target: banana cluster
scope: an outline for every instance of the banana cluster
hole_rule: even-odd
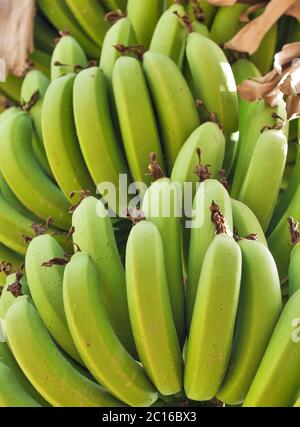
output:
[[[273,108],[262,100],[251,104],[238,96],[237,85],[246,79],[258,77],[270,69],[277,44],[283,38],[282,27],[272,26],[255,55],[233,60],[221,47],[246,24],[239,19],[248,7],[244,4],[217,8],[202,0],[171,1],[157,0],[37,0],[39,11],[35,31],[36,49],[31,58],[37,69],[29,71],[23,80],[10,76],[6,84],[0,84],[1,93],[18,103],[0,114],[0,285],[0,406],[93,406],[98,407],[179,405],[184,401],[205,402],[216,399],[229,406],[300,406],[300,287],[299,283],[300,157],[296,121],[289,126],[283,99]],[[110,218],[108,212],[120,213],[120,178],[124,174],[133,185],[144,184],[148,187],[136,209],[126,211],[128,218]],[[102,190],[101,183],[109,183],[115,190],[116,205]],[[51,45],[55,29],[61,32],[53,50]]]

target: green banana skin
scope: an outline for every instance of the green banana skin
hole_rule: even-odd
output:
[[[67,213],[69,206],[68,202],[62,193],[44,173],[37,161],[32,152],[32,135],[33,131],[31,121],[27,113],[20,113],[6,120],[2,127],[2,136],[0,145],[2,153],[0,160],[1,171],[6,181],[11,189],[24,206],[31,211],[37,216],[45,220],[51,215],[55,226],[68,230],[70,225],[70,221]]]
[[[259,222],[252,210],[246,205],[240,201],[232,199],[231,201],[232,205],[233,223],[236,228],[237,226],[237,232],[240,237],[244,238],[252,234],[256,235],[258,241],[267,247],[267,241],[265,235]]]
[[[203,15],[205,27],[210,28],[214,17],[218,8],[209,3],[205,0],[196,0],[196,5],[193,4],[193,1],[188,0],[188,1],[184,3],[185,8],[188,16],[191,21],[195,21],[196,19],[194,8],[194,6],[198,6],[201,8]],[[174,0],[167,0],[168,5],[171,6],[174,2]]]
[[[0,407],[40,407],[41,405],[36,401],[23,389],[13,371],[0,359]]]
[[[107,10],[115,10],[120,9],[123,11],[127,10],[126,9],[127,0],[100,0],[100,1]]]
[[[4,263],[3,262],[11,264],[12,268],[16,270],[21,267],[23,260],[23,258],[15,252],[10,249],[1,243],[0,244],[0,263]],[[5,273],[1,272],[0,273],[0,288],[6,281],[6,277]],[[1,302],[1,298],[0,296],[0,300]]]
[[[163,242],[159,230],[152,222],[142,221],[133,228],[129,237],[126,250],[126,280],[128,300],[131,323],[139,355],[145,369],[152,382],[162,395],[170,395],[180,392],[182,388],[182,359],[173,316],[164,261],[165,260]]]
[[[46,153],[54,176],[59,186],[64,194],[72,203],[79,199],[79,193],[72,198],[71,193],[75,191],[86,190],[94,191],[94,185],[86,167],[83,159],[76,133],[73,112],[73,90],[75,78],[75,74],[69,74],[58,79],[53,80],[46,93],[44,100],[42,114],[42,126]]]
[[[75,1],[71,0],[65,0],[68,7],[72,13],[74,17],[79,23],[84,30],[93,41],[95,43],[100,46],[102,45],[105,34],[108,29],[108,24],[105,20],[105,12],[98,0],[89,0],[88,2],[85,0],[79,0]]]
[[[70,262],[66,267],[64,279],[64,302],[67,319],[74,340],[83,360],[93,376],[115,396],[131,406],[150,406],[158,399],[157,393],[147,378],[141,366],[127,352],[117,337],[111,326],[101,295],[100,282],[97,270],[87,253],[77,253],[72,258]]]
[[[42,72],[47,78],[50,78],[51,57],[49,54],[44,52],[40,50],[35,49],[29,56],[30,59],[35,69]]]
[[[300,193],[300,185],[296,191],[293,198],[282,216],[280,220],[268,238],[268,244],[271,251],[275,259],[277,266],[281,282],[283,283],[288,277],[288,267],[289,265],[291,252],[293,248],[290,242],[290,236],[288,224],[288,217],[293,217],[296,221],[300,220],[300,207],[299,203]]]
[[[49,267],[42,266],[44,263],[55,258],[63,259],[65,256],[65,251],[52,236],[46,234],[35,238],[29,244],[25,259],[25,266],[27,278],[31,295],[37,309],[47,328],[55,340],[67,354],[80,363],[82,363],[71,337],[64,311],[63,300],[63,283],[64,267],[60,265],[56,265]]]
[[[242,403],[246,396],[264,353],[282,309],[282,303],[280,283],[278,274],[275,262],[269,250],[261,243],[258,241],[243,239],[238,242],[241,249],[242,255],[242,270],[241,287],[237,321],[232,352],[225,379],[217,395],[218,399],[227,404],[234,405]]]
[[[200,124],[197,108],[191,92],[183,76],[178,68],[171,59],[159,53],[153,52],[147,52],[144,56],[143,67],[153,100],[162,136],[163,146],[167,161],[168,170],[171,171],[178,154],[183,144],[191,134]]]
[[[236,131],[238,127],[238,100],[235,81],[231,68],[222,50],[211,40],[197,33],[192,33],[188,36],[186,54],[188,66],[192,80],[192,90],[194,90],[194,96],[202,101],[210,113],[215,113],[218,119],[228,135]],[[207,79],[208,74],[211,77]]]
[[[68,35],[63,35],[55,47],[52,55],[51,62],[51,79],[52,81],[60,77],[69,73],[73,73],[76,66],[86,67],[87,63],[87,59],[85,54],[83,50],[77,41],[72,37]],[[61,64],[63,65],[56,65]]]
[[[118,143],[118,139],[111,120],[108,89],[104,73],[97,67],[93,67],[79,73],[75,79],[73,96],[74,100],[73,106],[76,129],[82,153],[91,176],[96,186],[100,183],[105,182],[113,183],[117,189],[119,186],[119,174],[128,174],[126,162],[122,155]]]
[[[297,242],[291,252],[289,265],[288,270],[288,276],[289,284],[288,282],[289,295],[290,297],[296,292],[300,289],[299,272],[299,265],[300,260],[299,255],[300,254],[299,250],[300,246],[299,246],[298,242]]]
[[[260,71],[262,75],[264,75],[269,72],[272,67],[274,59],[274,56],[276,52],[276,48],[278,29],[277,25],[274,25],[268,32],[262,40],[258,49],[254,54],[250,56],[251,61],[255,64]]]
[[[263,128],[266,126],[272,127],[279,123],[279,119],[272,117],[273,112],[274,113],[286,120],[285,104],[283,100],[276,109],[265,104],[264,99],[254,103],[249,108],[245,117],[245,123],[247,123],[241,134],[238,146],[237,157],[231,189],[231,195],[233,198],[237,198],[246,175],[248,168],[248,166],[251,160],[255,146]]]
[[[300,315],[299,309],[300,305],[300,290],[291,296],[284,308],[274,330],[271,338],[246,398],[243,407],[283,407],[292,406],[298,397],[300,385],[299,365],[300,363],[300,352],[298,328]]]
[[[292,201],[299,186],[300,182],[300,145],[297,143],[297,149],[296,160],[292,175],[290,178],[289,183],[286,189],[279,199],[274,211],[267,233],[268,235],[272,233],[276,226],[280,221],[284,214],[287,208]]]
[[[14,106],[4,110],[0,115],[0,125],[2,125],[7,119],[20,112],[21,111],[18,107]]]
[[[239,299],[242,264],[241,250],[233,238],[225,234],[219,234],[214,238],[207,251],[203,262],[188,341],[185,366],[184,385],[185,392],[188,398],[194,400],[208,400],[216,396],[225,375],[230,356]]]
[[[16,280],[17,278],[16,273],[13,273],[8,276],[7,277],[5,285],[2,291],[1,297],[0,300],[0,319],[5,319],[5,316],[7,312],[11,305],[15,302],[16,298],[10,291],[9,288]],[[27,281],[24,276],[18,281],[20,282],[22,295],[25,295],[30,296],[30,292]]]
[[[150,43],[153,32],[158,21],[164,10],[164,1],[160,0],[150,0],[146,1],[134,0],[128,0],[127,5],[127,15],[133,26],[137,39],[138,44],[142,45],[146,48],[149,48]]]
[[[162,239],[164,255],[166,275],[173,316],[180,345],[183,346],[185,339],[185,296],[183,280],[183,275],[181,259],[182,253],[182,228],[181,219],[179,215],[182,211],[181,206],[182,194],[176,183],[167,178],[162,178],[153,183],[145,193],[142,205],[142,210],[147,220],[151,222],[157,227]]]
[[[200,184],[194,199],[193,206],[194,213],[193,220],[197,223],[191,230],[191,235],[189,251],[188,270],[188,275],[187,298],[186,304],[187,314],[187,324],[190,325],[192,318],[199,280],[200,275],[206,252],[210,244],[214,240],[215,234],[215,227],[211,220],[210,206],[213,200],[219,207],[221,212],[225,217],[228,233],[232,235],[233,226],[231,200],[226,190],[221,183],[213,179],[208,179]]]
[[[158,131],[147,85],[141,65],[137,59],[123,56],[116,61],[113,74],[113,87],[116,104],[124,146],[129,167],[133,180],[150,184],[152,178],[147,174],[149,162],[149,154],[154,151],[157,156],[157,160],[160,166],[164,169],[164,165],[162,157],[162,153]]]
[[[258,139],[251,159],[248,168],[238,199],[248,206],[254,213],[259,221],[264,231],[266,231],[272,215],[278,196],[286,162],[287,152],[287,140],[282,130],[270,130],[262,133]],[[276,174],[273,173],[276,169]]]
[[[14,102],[18,104],[20,100],[20,96],[22,83],[22,78],[14,76],[13,74],[9,74],[6,78],[5,82],[0,83],[0,89],[4,94],[5,95]]]
[[[201,164],[206,165],[210,165],[211,178],[217,178],[223,162],[225,150],[225,138],[223,133],[218,125],[212,122],[208,122],[201,125],[194,131],[183,145],[178,154],[172,170],[171,179],[175,182],[180,182],[183,188],[185,182],[189,182],[193,183],[193,187],[199,182],[199,178],[195,173],[195,169],[199,162],[197,154],[197,149],[200,149],[201,153]],[[195,189],[193,194],[195,194]]]
[[[193,22],[193,31],[200,34],[205,37],[210,38],[211,38],[209,30],[206,25],[201,22],[200,22],[196,20],[196,21]]]
[[[43,322],[34,306],[26,296],[18,298],[14,304],[9,308],[5,318],[5,323],[8,341],[9,345],[21,368],[27,377],[40,394],[53,406],[58,407],[107,407],[122,406],[121,402],[112,397],[99,386],[85,377],[72,367],[72,366],[62,355],[51,338]]]
[[[182,68],[185,54],[185,49],[188,32],[187,28],[180,17],[185,16],[185,9],[180,5],[174,4],[162,14],[155,28],[151,41],[149,50],[155,52],[162,54],[171,58],[180,69]]]
[[[230,174],[234,165],[236,154],[238,147],[238,141],[240,136],[240,132],[236,131],[226,138],[225,153],[224,160],[222,168],[225,172],[226,177],[230,176]]]
[[[101,48],[97,45],[83,32],[70,12],[64,0],[37,0],[37,4],[39,8],[53,25],[56,29],[60,31],[64,31],[68,30],[71,34],[80,44],[84,50],[90,57],[95,58],[99,57],[100,52]]]
[[[242,4],[237,3],[232,6],[226,6],[218,8],[217,12],[212,23],[210,30],[211,37],[214,42],[220,45],[222,45],[227,42],[232,38],[243,28],[245,24],[239,20],[240,15],[248,9],[248,5]]]
[[[73,234],[73,242],[78,245],[81,250],[85,252],[90,256],[98,271],[100,280],[100,287],[101,297],[105,306],[113,328],[124,346],[131,355],[136,356],[136,352],[130,324],[126,293],[125,274],[124,269],[118,251],[111,220],[106,214],[105,208],[101,201],[93,197],[86,197],[73,213],[72,224],[75,230]]]

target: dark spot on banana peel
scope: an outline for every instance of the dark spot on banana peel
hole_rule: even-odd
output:
[[[158,164],[157,157],[156,153],[152,152],[151,152],[149,158],[150,156],[150,163],[148,167],[148,168],[150,172],[151,173],[146,175],[150,175],[155,181],[161,178],[165,178],[165,174],[160,165]]]
[[[292,217],[288,217],[289,230],[290,234],[290,241],[292,245],[294,245],[298,243],[300,239],[300,234],[299,225],[298,221],[294,220]]]
[[[215,202],[213,200],[210,206],[211,216],[211,220],[212,222],[215,226],[216,230],[216,234],[226,234],[227,232],[225,220],[224,216],[220,211],[219,207]]]
[[[245,237],[245,239],[253,241],[258,241],[258,235],[254,233],[253,234],[249,234],[249,235]]]
[[[198,177],[199,178],[199,182],[202,182],[210,178],[212,174],[209,168],[212,166],[210,164],[202,165],[201,162],[201,150],[199,147],[196,149],[196,153],[198,158],[198,165],[196,165],[194,172]]]
[[[22,290],[22,285],[20,281],[22,279],[23,275],[21,272],[17,272],[19,273],[16,273],[16,280],[12,284],[8,286],[7,290],[16,298],[23,295]]]
[[[127,16],[127,13],[122,11],[121,9],[116,9],[118,10],[111,11],[106,14],[104,18],[105,22],[111,23],[112,25],[116,23],[119,20]]]

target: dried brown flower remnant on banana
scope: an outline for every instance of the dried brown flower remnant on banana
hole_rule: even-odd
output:
[[[219,172],[219,182],[223,185],[226,190],[229,190],[230,186],[226,175],[226,171],[225,169],[221,169]]]
[[[65,256],[64,258],[53,258],[49,260],[42,263],[42,267],[46,267],[49,268],[56,265],[60,266],[64,266],[69,263],[70,259],[70,257],[66,255]]]
[[[206,164],[206,165],[201,164],[201,151],[199,147],[198,149],[197,147],[196,152],[198,159],[198,165],[196,165],[194,173],[198,176],[199,180],[199,182],[202,182],[210,178],[212,174],[209,168],[212,166],[210,164]]]
[[[256,241],[258,241],[258,235],[254,233],[252,234],[250,234],[244,238],[247,240]]]
[[[13,283],[8,286],[7,290],[16,298],[23,295],[22,291],[22,287],[21,280],[23,276],[23,274],[19,272],[17,273],[16,274],[16,279]]]
[[[216,230],[216,234],[226,234],[227,232],[226,224],[224,216],[220,211],[219,206],[214,202],[216,201],[212,201],[212,203],[210,206],[211,216],[211,220],[212,222],[215,226]]]
[[[74,191],[70,193],[70,198],[72,198],[76,196],[74,195],[79,195],[79,199],[77,203],[73,205],[71,205],[68,211],[69,213],[73,213],[76,209],[81,203],[84,199],[91,196],[91,192],[88,190],[80,190],[78,191]]]
[[[5,274],[7,276],[11,275],[14,271],[14,270],[11,263],[4,261],[3,260],[0,264],[0,272]]]
[[[159,164],[158,165],[157,157],[156,153],[152,152],[151,154],[150,152],[150,163],[148,167],[150,174],[147,175],[149,175],[155,180],[166,177],[165,176],[165,174],[163,170]]]
[[[142,210],[135,208],[125,208],[124,211],[125,214],[127,219],[128,219],[133,223],[131,224],[135,225],[140,222],[145,220],[146,219],[144,214]]]
[[[299,77],[300,71],[300,42],[285,44],[281,51],[275,55],[273,70],[268,73],[264,76],[259,78],[246,80],[238,86],[238,92],[240,97],[251,102],[263,98],[265,102],[272,107],[277,106],[284,96],[286,97],[286,103],[287,119],[291,120],[300,116],[300,81]]]
[[[143,45],[138,45],[126,46],[122,44],[117,44],[112,46],[123,56],[129,55],[131,54],[135,55],[138,60],[141,61],[143,60],[143,57],[145,53],[147,50]]]
[[[193,31],[193,24],[192,22],[187,15],[182,15],[182,16],[176,11],[172,12],[178,17],[186,28],[189,33],[192,33]]]
[[[289,230],[290,234],[290,241],[292,245],[294,245],[298,243],[300,239],[300,234],[299,225],[298,221],[294,220],[292,217],[288,217]]]
[[[108,12],[105,16],[105,21],[112,24],[112,25],[114,24],[121,19],[127,16],[127,13],[123,12],[121,9],[119,9],[112,11]]]

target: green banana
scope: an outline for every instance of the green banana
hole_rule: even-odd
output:
[[[259,242],[268,247],[265,235],[259,222],[252,210],[246,205],[240,201],[232,199],[231,201],[232,205],[233,223],[237,230],[238,235],[243,238],[249,235],[256,235]]]
[[[2,133],[0,144],[2,154],[0,160],[0,165],[1,171],[6,181],[11,189],[24,206],[31,211],[37,216],[45,220],[51,216],[55,226],[65,229],[69,229],[70,221],[67,213],[69,206],[67,200],[62,193],[44,173],[33,154],[32,149],[32,135],[33,131],[31,121],[27,113],[20,113],[6,120],[1,129]]]
[[[93,41],[95,43],[100,46],[102,46],[103,41],[105,34],[108,29],[108,24],[105,20],[105,12],[102,7],[98,0],[89,0],[88,2],[85,0],[65,0],[66,4],[79,24]]]
[[[21,295],[25,295],[30,296],[30,293],[27,281],[24,276],[20,273],[13,273],[7,276],[5,285],[2,291],[0,301],[0,319],[4,319],[7,312],[10,307],[15,301],[18,296],[18,292]],[[11,290],[11,286],[16,287],[16,290]]]
[[[20,112],[21,110],[17,107],[15,105],[4,110],[0,115],[0,125],[2,125],[7,119]]]
[[[226,138],[225,152],[223,165],[222,168],[225,173],[226,178],[230,175],[235,162],[236,153],[238,148],[238,143],[240,135],[240,131],[236,131]]]
[[[239,299],[242,264],[241,250],[233,238],[225,234],[218,234],[209,246],[203,261],[188,341],[185,366],[184,385],[185,392],[188,398],[194,400],[208,400],[215,397],[225,376],[230,356]]]
[[[275,208],[268,230],[269,235],[274,229],[279,222],[282,217],[287,209],[289,205],[292,201],[298,188],[300,184],[300,145],[298,142],[296,148],[297,149],[296,160],[292,175],[290,178],[289,183],[283,194],[280,197]]]
[[[160,130],[162,135],[163,146],[167,161],[168,170],[171,171],[178,154],[183,144],[191,134],[200,124],[197,108],[189,88],[183,76],[178,68],[171,59],[159,53],[153,52],[147,52],[144,56],[143,67],[150,90],[156,111]]]
[[[289,296],[292,296],[299,288],[300,290],[300,285],[299,266],[299,259],[300,261],[299,254],[299,241],[295,242],[294,246],[291,252],[289,265],[288,270],[288,279],[289,281],[288,286],[289,292]]]
[[[74,228],[73,239],[74,244],[78,245],[81,250],[89,254],[97,269],[99,274],[101,296],[113,328],[124,346],[134,356],[136,355],[134,342],[130,325],[126,293],[125,276],[124,268],[121,261],[115,239],[111,219],[107,216],[107,212],[102,202],[93,197],[86,197],[73,213],[72,224]]]
[[[11,266],[13,270],[15,270],[21,267],[23,261],[22,257],[7,247],[0,243],[0,264],[9,264],[9,266]],[[6,281],[6,275],[5,273],[1,271],[0,274],[0,288]],[[1,302],[1,298],[0,296],[0,300]]]
[[[87,59],[85,54],[83,50],[79,44],[72,36],[68,35],[63,35],[59,41],[56,45],[52,55],[51,62],[51,79],[52,81],[62,76],[75,71],[76,65],[83,68],[87,66]]]
[[[238,146],[237,157],[231,189],[231,195],[233,198],[237,198],[246,175],[248,168],[248,166],[251,160],[255,146],[262,131],[265,127],[275,127],[282,122],[278,117],[282,118],[285,122],[286,117],[285,104],[283,100],[278,107],[271,107],[265,104],[264,100],[257,101],[259,102],[252,103],[247,112],[244,119],[247,124],[242,131]]]
[[[75,79],[73,95],[74,99],[73,104],[76,129],[82,153],[91,176],[96,186],[104,182],[108,182],[114,184],[115,188],[119,188],[119,174],[128,174],[127,166],[119,147],[116,133],[112,124],[109,106],[109,97],[107,85],[104,74],[98,67],[93,67],[79,73]]]
[[[7,97],[13,101],[18,104],[20,100],[20,96],[22,83],[22,78],[14,76],[13,74],[9,74],[6,78],[5,82],[0,82],[0,89]]]
[[[52,236],[46,234],[35,238],[29,244],[25,259],[25,264],[26,274],[31,295],[37,309],[47,328],[52,336],[62,349],[80,364],[81,360],[72,340],[65,315],[63,303],[63,285],[64,267],[61,265],[52,265],[51,260],[55,259],[60,260],[64,260],[65,256],[65,251]],[[49,262],[49,266],[44,264]]]
[[[200,149],[201,155],[201,163],[204,165],[210,165],[211,178],[217,178],[223,162],[225,149],[225,138],[223,133],[219,126],[212,122],[208,122],[199,126],[190,136],[184,144],[178,154],[172,170],[171,179],[175,182],[180,182],[183,188],[185,183],[191,182],[191,183],[196,184],[199,180],[199,176],[195,173],[196,167],[199,163],[199,159],[196,151]],[[195,194],[195,190],[193,187],[193,195]]]
[[[263,244],[258,241],[246,239],[238,241],[242,254],[242,270],[241,287],[237,321],[232,352],[226,376],[221,388],[217,394],[217,398],[226,404],[233,405],[239,404],[243,402],[250,387],[282,309],[282,304],[280,283],[275,262],[270,252]]]
[[[247,10],[249,6],[244,4],[237,3],[232,6],[226,6],[218,8],[213,20],[210,30],[211,37],[214,42],[220,45],[222,45],[227,42],[231,39],[243,28],[245,24],[239,19],[241,14]]]
[[[167,178],[162,178],[153,183],[145,193],[142,205],[142,210],[147,220],[151,222],[157,227],[162,238],[166,273],[168,287],[173,316],[180,345],[183,346],[185,339],[185,301],[182,266],[181,261],[182,247],[182,227],[181,223],[182,201],[182,192],[180,187]]]
[[[99,57],[100,52],[101,48],[92,41],[78,25],[76,19],[72,15],[69,10],[64,0],[37,0],[37,4],[39,8],[53,25],[56,29],[60,31],[64,31],[68,30],[70,33],[78,42],[89,56],[95,58]]]
[[[200,34],[205,37],[210,38],[211,38],[209,30],[205,24],[197,20],[192,23],[193,27],[193,31]]]
[[[21,368],[30,381],[37,390],[52,406],[61,407],[89,407],[122,406],[122,404],[106,392],[101,387],[85,377],[74,368],[60,352],[51,338],[37,311],[26,295],[17,299],[13,305],[9,308],[5,318],[5,325],[9,345]]]
[[[22,387],[13,371],[0,359],[0,407],[40,407],[41,405],[30,396]]]
[[[142,0],[128,0],[127,5],[127,15],[134,29],[137,39],[138,44],[142,45],[146,48],[148,48],[150,44],[152,35],[156,25],[158,21],[164,10],[164,1],[160,0],[150,0],[146,1]]]
[[[94,377],[102,384],[115,396],[131,406],[149,406],[157,400],[157,393],[147,378],[141,366],[127,352],[120,342],[115,333],[108,318],[104,303],[101,297],[101,285],[96,267],[86,253],[76,253],[72,258],[65,271],[63,292],[65,309],[68,322],[74,341],[86,365]]]
[[[75,74],[69,74],[58,79],[53,80],[47,90],[44,100],[42,114],[42,127],[46,152],[53,174],[59,186],[66,197],[72,200],[71,196],[74,191],[87,190],[93,191],[94,186],[84,162],[76,134],[73,112],[73,90],[75,78]],[[76,193],[74,200],[79,199]]]
[[[260,135],[255,147],[239,194],[238,199],[248,206],[254,213],[259,221],[264,231],[266,231],[272,215],[278,196],[286,162],[287,152],[287,140],[282,130],[267,130]],[[274,169],[276,172],[274,175]]]
[[[39,70],[40,71],[48,78],[50,78],[50,74],[51,74],[50,70],[51,66],[51,57],[49,54],[37,49],[35,49],[29,56],[29,58],[33,65],[35,69]]]
[[[149,49],[151,51],[160,53],[171,58],[181,70],[182,69],[185,53],[185,47],[188,34],[188,30],[182,19],[185,15],[185,10],[183,6],[176,4],[174,4],[163,13],[158,22],[154,30]]]
[[[270,71],[272,67],[274,59],[274,56],[276,52],[276,48],[278,29],[276,23],[267,33],[261,42],[259,48],[254,54],[250,56],[250,60],[254,63],[263,75]]]
[[[212,179],[208,179],[200,183],[193,202],[193,213],[191,221],[191,235],[189,251],[188,270],[187,303],[186,301],[187,317],[187,322],[189,326],[192,318],[199,279],[206,252],[210,244],[214,240],[215,234],[215,227],[211,220],[211,214],[210,207],[213,200],[219,207],[221,212],[224,216],[228,230],[228,234],[232,236],[233,228],[232,210],[230,197],[222,184],[216,180]]]
[[[299,372],[300,356],[299,333],[300,313],[299,309],[300,305],[300,291],[298,290],[288,301],[281,314],[255,376],[244,402],[244,407],[281,407],[292,406],[298,397],[300,386],[300,377]]]
[[[228,135],[236,131],[238,127],[238,100],[235,82],[231,68],[222,50],[211,40],[197,33],[191,33],[188,37],[186,52],[187,62],[192,81],[192,88],[195,97],[200,99],[209,113],[214,113],[224,128]],[[203,114],[207,115],[206,109]]]
[[[209,3],[205,0],[187,0],[186,8],[188,16],[193,21],[200,18],[208,28],[210,28],[215,15],[218,8]],[[201,15],[201,18],[196,16],[199,11]],[[174,0],[170,0],[170,3],[174,2]]]
[[[133,228],[129,236],[126,251],[126,280],[129,310],[132,328],[141,361],[149,377],[159,392],[163,395],[177,394],[182,388],[182,359],[173,316],[172,317],[171,296],[168,290],[168,276],[164,264],[169,254],[164,252],[163,242],[158,228],[152,223],[148,221],[142,221]]]
[[[152,151],[156,153],[158,162],[164,170],[164,167],[158,131],[147,85],[141,65],[137,59],[123,56],[116,61],[113,74],[113,87],[117,110],[127,159],[132,177],[134,181],[145,182],[149,184],[151,180],[150,176],[145,176],[148,170],[149,160],[149,155]]]
[[[47,20],[43,18],[40,14],[36,14],[34,25],[34,35],[35,47],[40,50],[48,54],[52,54],[54,44],[54,40],[58,35],[55,29],[51,26]]]
[[[125,11],[126,10],[127,0],[100,0],[100,3],[103,3],[107,10],[111,10],[113,11],[119,9],[120,9],[123,11]]]

